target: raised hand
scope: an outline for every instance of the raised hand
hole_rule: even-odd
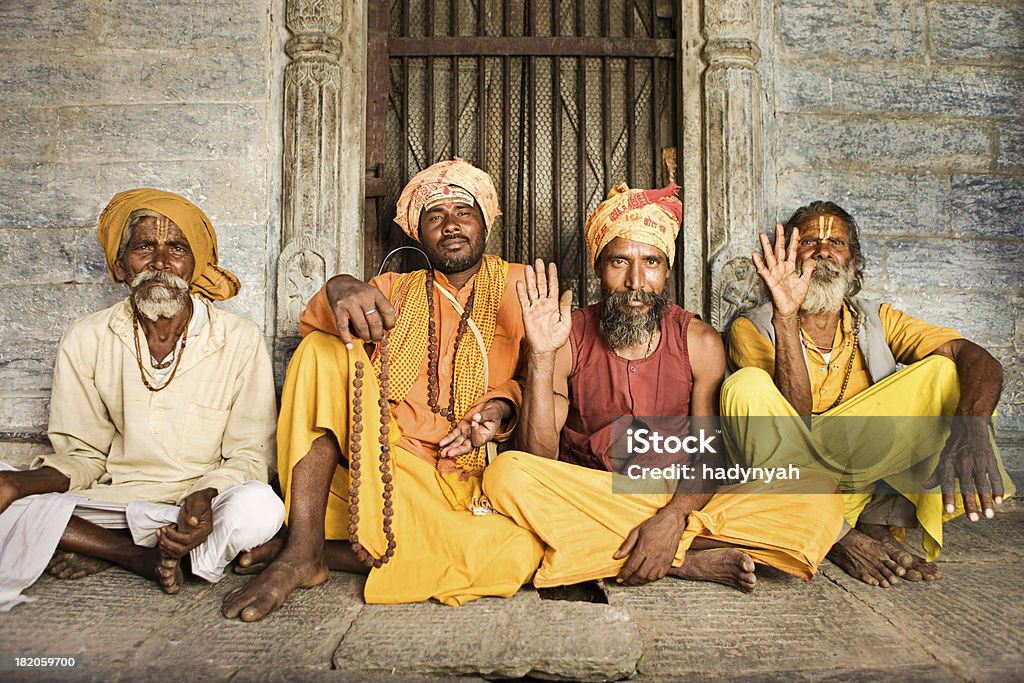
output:
[[[755,252],[751,254],[757,272],[771,293],[775,316],[783,318],[795,316],[806,298],[814,268],[814,258],[807,258],[802,261],[802,275],[797,272],[796,263],[799,240],[799,228],[794,228],[787,248],[782,224],[777,224],[774,250],[770,244],[767,234],[763,233],[759,236],[764,258]]]
[[[331,278],[326,285],[327,298],[335,317],[340,339],[350,348],[353,337],[367,341],[378,342],[383,338],[384,332],[393,328],[395,324],[395,311],[387,297],[377,288],[349,275],[342,274]]]
[[[567,343],[571,329],[571,313],[572,293],[569,289],[559,297],[559,287],[557,269],[554,263],[548,264],[546,271],[543,260],[537,259],[533,267],[527,266],[525,281],[516,281],[516,289],[522,309],[525,335],[531,353],[541,354],[554,352]]]

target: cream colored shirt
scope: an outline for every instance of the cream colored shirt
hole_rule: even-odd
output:
[[[221,492],[249,480],[266,482],[275,460],[276,401],[271,363],[259,328],[248,319],[214,308],[204,297],[193,296],[193,305],[204,307],[207,315],[194,316],[178,371],[167,389],[153,393],[143,385],[136,354],[129,300],[76,321],[62,338],[56,363],[50,407],[49,436],[56,453],[37,458],[32,467],[52,466],[71,478],[70,490],[94,499],[110,502],[140,501],[178,503],[188,494],[211,486]],[[152,368],[144,332],[139,328],[142,367]],[[146,378],[154,385],[152,373]]]

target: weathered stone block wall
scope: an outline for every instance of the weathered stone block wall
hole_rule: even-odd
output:
[[[40,431],[45,426],[53,360],[60,334],[73,319],[116,302],[125,291],[110,282],[95,234],[96,217],[115,192],[147,185],[184,194],[204,208],[219,232],[221,262],[243,280],[242,293],[223,307],[250,317],[273,334],[271,274],[280,239],[280,56],[282,43],[281,0],[205,0],[201,2],[143,2],[139,0],[9,0],[0,6],[0,212],[0,433]]]
[[[815,199],[832,199],[849,210],[862,226],[871,297],[890,299],[900,308],[931,322],[951,325],[991,350],[1004,365],[1005,381],[1000,406],[1001,426],[1024,431],[1024,167],[1024,6],[1017,2],[952,0],[920,1],[774,0],[769,28],[770,57],[764,61],[770,101],[768,194],[770,219],[782,221],[797,207]]]

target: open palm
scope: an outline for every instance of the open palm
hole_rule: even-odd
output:
[[[527,266],[525,282],[520,281],[516,283],[516,289],[522,309],[525,335],[532,353],[552,353],[566,344],[571,330],[571,307],[572,295],[571,291],[566,291],[559,297],[559,289],[557,269],[554,263],[549,263],[546,270],[542,260],[538,259],[533,267]]]
[[[770,244],[767,235],[762,232],[760,239],[764,257],[754,252],[752,256],[757,273],[768,288],[771,295],[776,316],[788,317],[796,314],[806,298],[814,268],[814,261],[810,257],[802,262],[802,273],[797,272],[796,262],[799,240],[799,230],[794,228],[787,249],[783,226],[777,223],[774,249]]]

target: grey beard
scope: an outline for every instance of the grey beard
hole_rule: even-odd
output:
[[[841,309],[844,300],[854,281],[855,273],[852,267],[842,268],[827,259],[818,259],[815,264],[815,268],[806,297],[801,307],[802,312],[813,314],[831,313]]]
[[[612,293],[604,292],[600,321],[601,330],[607,342],[612,349],[626,348],[647,342],[651,339],[651,335],[660,328],[661,318],[668,301],[665,296],[651,292],[633,291]],[[619,307],[631,301],[640,301],[650,307],[646,313],[638,314],[622,311]]]
[[[158,271],[142,271],[130,282],[131,298],[135,308],[141,315],[150,320],[155,321],[159,318],[172,318],[182,311],[188,296],[189,284],[181,278],[171,273]],[[142,284],[155,279],[161,286],[150,287],[144,295],[140,288]]]

